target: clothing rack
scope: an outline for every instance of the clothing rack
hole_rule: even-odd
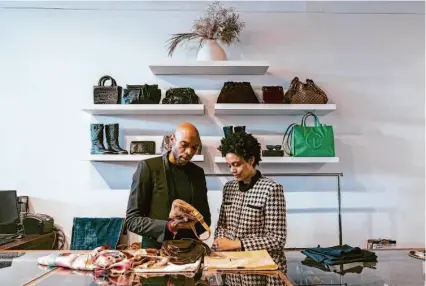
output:
[[[262,173],[262,175],[269,177],[336,177],[337,179],[338,206],[338,215],[339,237],[339,245],[342,246],[342,230],[341,207],[341,189],[340,180],[343,175],[343,173]],[[231,177],[233,176],[229,173],[206,173],[205,176],[208,177]]]

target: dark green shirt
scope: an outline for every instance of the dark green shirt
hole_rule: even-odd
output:
[[[175,195],[174,199],[179,199],[184,201],[190,204],[193,204],[193,197],[192,190],[189,178],[188,179],[189,174],[188,169],[186,166],[178,166],[174,164],[171,163],[169,164],[173,182],[175,189]]]

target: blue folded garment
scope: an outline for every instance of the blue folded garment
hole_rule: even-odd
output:
[[[318,262],[323,263],[330,265],[349,263],[354,262],[371,261],[375,261],[377,258],[376,253],[365,250],[362,250],[358,247],[352,247],[346,244],[341,246],[335,246],[327,248],[319,248],[321,247],[313,248],[309,248],[302,251],[303,254],[314,260]]]
[[[71,244],[70,249],[73,250],[91,250],[102,245],[107,245],[114,249],[117,247],[124,225],[124,218],[113,217],[115,218],[74,218],[73,223]]]

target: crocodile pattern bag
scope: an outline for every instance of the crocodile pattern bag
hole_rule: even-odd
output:
[[[200,103],[199,98],[196,94],[193,88],[171,88],[166,91],[165,99],[164,97],[161,103],[166,104],[198,104]]]
[[[319,88],[311,79],[307,79],[305,83],[301,82],[297,76],[292,81],[290,87],[284,95],[284,99],[285,103],[290,104],[325,104],[328,102],[328,98],[324,91]]]
[[[156,84],[152,85],[144,84],[146,85],[126,85],[126,89],[124,89],[123,96],[123,104],[159,104],[161,99],[161,91]]]
[[[105,75],[107,76],[104,76],[99,79],[98,86],[94,86],[93,90],[94,98],[94,104],[120,104],[120,99],[122,90],[120,86],[117,86],[116,80],[111,77],[111,76]],[[106,81],[107,81],[109,80],[111,81],[111,85],[109,86],[105,86]]]
[[[153,141],[132,141],[130,145],[130,154],[155,154],[155,142]]]

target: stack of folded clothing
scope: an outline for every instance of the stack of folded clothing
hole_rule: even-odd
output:
[[[377,261],[377,257],[375,253],[366,250],[362,250],[358,247],[352,247],[346,244],[341,246],[335,246],[327,248],[323,248],[319,247],[315,248],[309,248],[302,251],[302,253],[317,262],[322,263],[329,265],[333,265],[350,263],[357,262],[368,262]]]

